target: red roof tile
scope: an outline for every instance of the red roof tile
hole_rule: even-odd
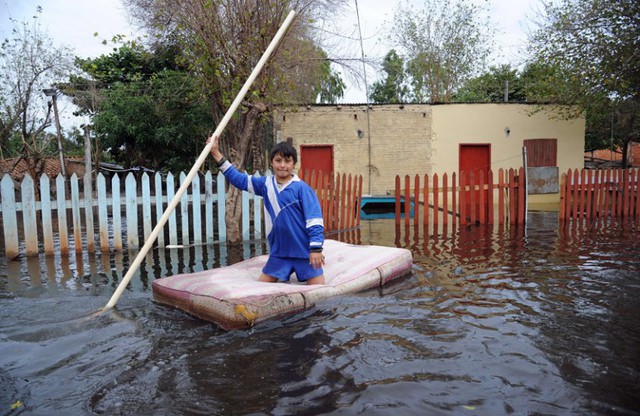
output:
[[[10,159],[0,159],[0,177],[8,172],[15,181],[20,182],[29,169],[28,163],[23,159],[20,160],[14,168],[17,158],[12,158]],[[46,173],[51,179],[55,179],[61,172],[59,157],[50,157],[42,159],[44,166],[41,173]],[[67,174],[71,175],[75,173],[80,176],[80,175],[84,174],[84,157],[71,156],[73,157],[65,157],[65,164],[67,168]]]

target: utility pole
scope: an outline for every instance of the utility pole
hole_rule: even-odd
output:
[[[92,183],[93,185],[92,166],[91,148],[90,137],[90,128],[87,124],[83,126],[84,132],[84,152],[85,164],[84,185],[85,197],[93,195]]]
[[[54,88],[50,88],[46,89],[43,89],[44,94],[49,97],[51,97],[54,111],[54,116],[56,125],[59,156],[60,158],[61,173],[66,180],[66,176],[67,178],[66,169],[63,149],[62,142],[62,136],[58,110],[57,105],[57,99],[58,91]]]
[[[507,80],[505,80],[504,97],[504,102],[508,102],[509,100],[509,81]]]

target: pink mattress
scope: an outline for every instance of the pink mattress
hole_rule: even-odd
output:
[[[246,328],[265,320],[310,308],[319,301],[335,296],[381,286],[392,280],[409,273],[412,266],[412,256],[410,251],[405,249],[379,246],[364,246],[354,245],[326,239],[324,246],[326,261],[324,268],[326,285],[308,285],[298,283],[293,275],[290,283],[265,283],[256,281],[267,259],[266,254],[233,265],[196,273],[176,275],[155,280],[152,284],[154,300],[159,303],[176,307],[200,318],[214,322],[224,329]]]

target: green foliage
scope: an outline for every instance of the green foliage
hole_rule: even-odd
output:
[[[264,153],[265,138],[260,127],[263,115],[275,104],[282,105],[302,103],[334,101],[343,94],[344,84],[311,34],[311,24],[324,14],[335,13],[335,6],[347,0],[266,0],[246,2],[238,0],[162,2],[149,2],[145,0],[125,0],[126,5],[150,33],[161,38],[168,36],[176,39],[181,48],[181,61],[190,69],[208,100],[214,122],[220,122],[290,11],[297,10],[295,20],[244,98],[240,111],[230,120],[221,139],[221,150],[241,168],[251,165],[262,166],[260,158]]]
[[[376,103],[401,103],[405,101],[408,92],[408,88],[406,84],[406,75],[404,69],[404,61],[393,48],[387,54],[384,59],[382,66],[382,70],[386,73],[386,78],[381,81],[377,81],[371,86],[370,99]]]
[[[531,43],[531,50],[537,60],[554,69],[566,87],[557,90],[559,100],[576,105],[587,114],[588,140],[594,146],[610,142],[610,133],[605,139],[604,134],[607,130],[604,124],[613,117],[617,122],[615,142],[626,150],[629,141],[640,141],[640,119],[638,111],[640,104],[640,21],[640,2],[633,0],[564,0],[546,2],[545,7],[546,16],[542,16],[542,22]]]
[[[346,86],[339,73],[332,68],[331,67],[329,61],[321,67],[323,75],[320,79],[319,90],[317,97],[317,102],[322,103],[336,103],[338,99],[343,97]]]
[[[407,58],[405,70],[411,84],[410,99],[414,102],[449,102],[452,98],[453,94],[465,81],[482,69],[490,52],[490,45],[492,37],[491,26],[481,13],[483,9],[467,0],[425,0],[423,9],[417,9],[407,2],[396,10],[394,21],[393,37]]]
[[[328,58],[326,52],[320,48],[317,48],[317,51],[320,56],[324,58],[318,69],[319,69],[319,74],[317,84],[314,90],[315,94],[314,98],[317,97],[317,102],[324,103],[335,103],[339,98],[343,97],[346,86],[339,73],[331,67],[331,62]],[[315,102],[315,100],[308,102]]]
[[[567,98],[569,91],[576,86],[572,84],[570,75],[566,74],[561,68],[551,63],[540,60],[528,62],[520,75],[521,81],[527,101],[532,102],[546,103],[567,104],[572,104]],[[582,115],[582,110],[578,107],[576,115]]]
[[[638,39],[640,39],[640,3],[633,0],[564,0],[559,3],[547,1],[546,8],[547,16],[546,21],[534,38],[533,48],[541,58],[566,69],[583,88],[574,95],[599,93],[614,94],[621,99],[637,94],[640,83],[640,60]]]
[[[176,171],[188,169],[204,145],[204,140],[212,124],[207,102],[200,94],[199,90],[190,73],[177,63],[177,49],[166,46],[150,51],[138,44],[128,42],[110,54],[93,59],[78,59],[77,64],[91,77],[72,79],[69,86],[83,111],[94,114],[93,121],[95,134],[101,140],[101,147],[107,149],[116,161],[127,166],[143,166],[157,170]],[[96,100],[87,99],[93,90],[96,94]]]
[[[308,75],[295,80],[292,79],[288,81],[289,90],[277,91],[272,92],[273,97],[269,97],[279,103],[313,103],[317,102],[326,103],[334,103],[343,96],[346,86],[341,78],[340,74],[331,66],[331,62],[324,50],[309,40],[301,40],[299,47],[305,49],[309,60],[302,71]],[[268,97],[261,96],[254,89],[252,99],[259,101]]]
[[[455,93],[454,102],[504,102],[504,95],[505,81],[508,81],[509,91],[509,102],[521,102],[547,104],[556,104],[556,113],[562,118],[571,118],[585,115],[585,107],[567,104],[573,104],[567,100],[572,88],[575,88],[570,79],[557,68],[545,62],[533,61],[525,66],[522,71],[518,71],[507,65],[496,67],[491,67],[488,72],[467,82]],[[600,97],[600,99],[591,101],[586,107],[586,119],[585,148],[589,150],[610,147],[611,117],[610,103],[606,98]]]
[[[507,64],[499,66],[491,66],[487,72],[464,83],[455,93],[454,102],[504,102],[505,88],[508,84],[508,102],[552,103],[561,105],[570,104],[566,99],[568,91],[573,87],[566,75],[556,67],[542,61],[530,61],[520,72]],[[581,108],[576,108],[573,113],[567,113],[567,116],[583,115]]]
[[[453,102],[505,102],[505,89],[508,89],[508,101],[513,102],[519,102],[526,101],[527,97],[525,93],[524,83],[517,70],[508,65],[503,65],[499,66],[492,66],[487,73],[471,79],[455,92]]]
[[[66,137],[63,137],[63,143],[64,153],[65,157],[74,156],[84,156],[84,133],[75,126],[66,132]],[[53,139],[51,143],[54,143]]]
[[[20,134],[16,131],[11,129],[6,129],[7,133],[3,135],[2,141],[0,147],[0,158],[11,158],[20,156],[23,145]],[[6,127],[0,124],[0,128],[4,129]],[[1,119],[0,123],[4,123]]]

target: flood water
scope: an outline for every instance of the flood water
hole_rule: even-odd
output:
[[[638,415],[640,406],[640,227],[632,223],[614,223],[559,230],[555,213],[529,213],[527,228],[470,227],[438,237],[416,238],[412,232],[397,235],[392,220],[364,221],[359,238],[361,243],[408,247],[414,252],[414,274],[384,288],[326,300],[310,310],[246,330],[226,332],[209,323],[152,302],[151,281],[162,276],[234,263],[265,251],[263,242],[237,247],[215,246],[151,252],[114,309],[97,317],[86,317],[106,304],[133,259],[127,253],[13,261],[0,263],[0,414],[49,415],[116,414],[131,415],[326,415]]]

